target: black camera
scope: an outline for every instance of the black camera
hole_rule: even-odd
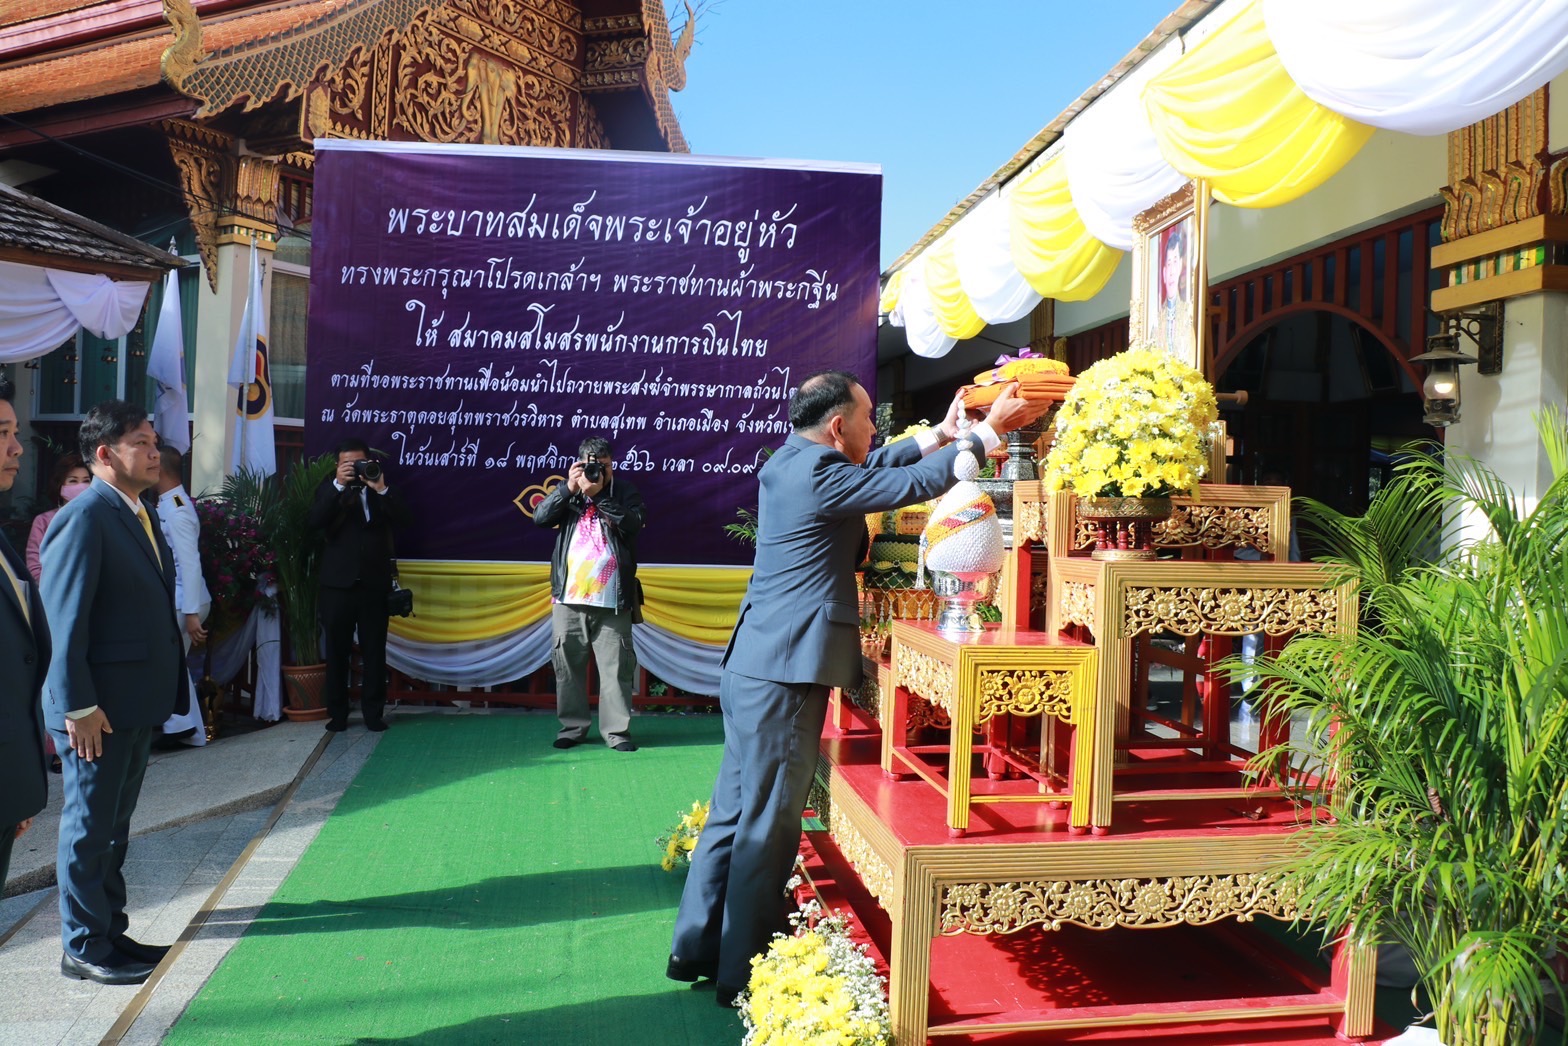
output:
[[[582,462],[582,475],[587,482],[594,484],[602,480],[604,473],[604,466],[596,460],[589,459]]]
[[[354,474],[357,481],[364,482],[374,482],[379,481],[382,475],[382,469],[377,462],[367,459],[362,459],[353,461]]]

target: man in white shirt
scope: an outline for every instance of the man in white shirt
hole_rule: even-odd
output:
[[[207,635],[204,624],[210,609],[211,597],[203,577],[199,549],[200,521],[192,500],[183,485],[183,456],[177,448],[165,445],[160,448],[161,465],[158,485],[158,515],[163,534],[173,554],[175,570],[175,607],[184,629],[184,647],[188,655],[191,645],[205,642]],[[206,732],[193,684],[190,690],[190,707],[187,713],[173,715],[163,724],[162,733],[195,748],[206,745]]]

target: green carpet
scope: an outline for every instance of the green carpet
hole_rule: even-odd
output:
[[[546,715],[398,717],[299,863],[175,1025],[167,1042],[504,1043],[714,1046],[741,1041],[739,1016],[716,1006],[712,992],[666,980],[663,971],[684,874],[662,872],[653,840],[710,789],[723,747],[719,717],[642,716],[633,721],[638,753],[614,753],[596,741],[564,752],[549,747],[558,725]]]

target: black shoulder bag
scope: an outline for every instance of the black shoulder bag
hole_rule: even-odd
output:
[[[389,525],[386,530],[391,581],[387,599],[387,608],[389,616],[407,617],[414,615],[414,603],[413,594],[409,589],[401,588],[391,529]]]

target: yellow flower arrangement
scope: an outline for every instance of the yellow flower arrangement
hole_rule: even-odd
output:
[[[1082,497],[1166,497],[1176,494],[1197,495],[1198,484],[1207,471],[1209,433],[1218,416],[1213,388],[1197,370],[1156,348],[1133,348],[1091,366],[1081,373],[1057,414],[1055,440],[1047,458],[1045,478],[1049,491],[1067,489]]]
[[[795,936],[776,935],[765,955],[753,958],[749,985],[738,1003],[746,1033],[742,1046],[890,1046],[892,1038],[885,983],[865,950],[850,939],[846,917],[836,912],[823,915],[814,901],[793,917]]]
[[[656,844],[662,849],[661,868],[672,873],[676,868],[689,866],[693,852],[709,814],[709,802],[693,802],[690,811],[682,813],[676,823],[662,836],[657,839]]]

